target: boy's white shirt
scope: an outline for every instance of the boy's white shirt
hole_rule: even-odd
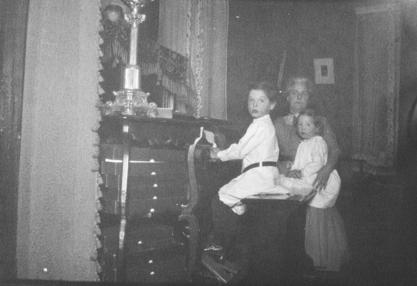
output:
[[[270,161],[277,162],[279,154],[279,150],[275,132],[275,130],[269,130],[273,125],[269,113],[259,118],[255,118],[248,128],[246,132],[239,142],[231,145],[226,149],[218,152],[218,156],[221,161],[243,159],[242,166],[244,169],[248,165],[262,161]]]
[[[230,160],[243,159],[242,166],[244,169],[248,165],[262,161],[270,161],[277,162],[279,154],[279,149],[274,126],[269,114],[258,118],[254,119],[243,136],[238,143],[233,144],[228,148],[217,153],[220,160],[225,161]],[[245,211],[245,206],[241,204],[241,199],[257,194],[261,193],[273,187],[278,176],[278,170],[276,167],[266,166],[251,169],[241,174],[222,187],[219,191],[219,199],[225,204],[232,208],[235,213],[241,216]]]

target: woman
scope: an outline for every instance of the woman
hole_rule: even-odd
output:
[[[285,175],[289,170],[294,159],[298,146],[302,139],[298,136],[296,127],[294,123],[299,114],[307,109],[314,85],[308,78],[302,77],[293,77],[288,80],[286,88],[286,94],[289,105],[289,113],[288,115],[277,118],[274,123],[280,151],[278,166],[280,173]],[[313,184],[316,190],[322,190],[327,184],[328,179],[331,173],[335,168],[340,154],[340,150],[336,140],[336,137],[327,121],[325,117],[320,116],[321,124],[323,128],[323,138],[326,142],[328,147],[328,157],[327,164],[320,169]]]

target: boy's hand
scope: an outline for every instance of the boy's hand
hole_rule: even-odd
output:
[[[217,160],[219,159],[217,153],[218,155],[219,150],[220,152],[219,148],[211,148],[210,151],[210,159],[213,160]]]
[[[301,170],[290,170],[287,174],[286,176],[289,177],[299,179],[303,176],[302,175]]]

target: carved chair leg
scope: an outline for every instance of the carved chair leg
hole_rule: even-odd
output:
[[[189,280],[191,280],[191,275],[195,272],[197,257],[197,253],[199,242],[199,224],[197,218],[193,215],[185,215],[180,217],[180,221],[185,220],[188,224],[189,235],[188,236],[188,254],[187,265]]]

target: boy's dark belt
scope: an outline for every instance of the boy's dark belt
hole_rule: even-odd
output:
[[[262,166],[275,166],[275,167],[277,166],[277,162],[271,161],[261,161],[263,162],[259,162],[251,164],[244,168],[242,172],[243,173],[253,168],[259,167]]]

